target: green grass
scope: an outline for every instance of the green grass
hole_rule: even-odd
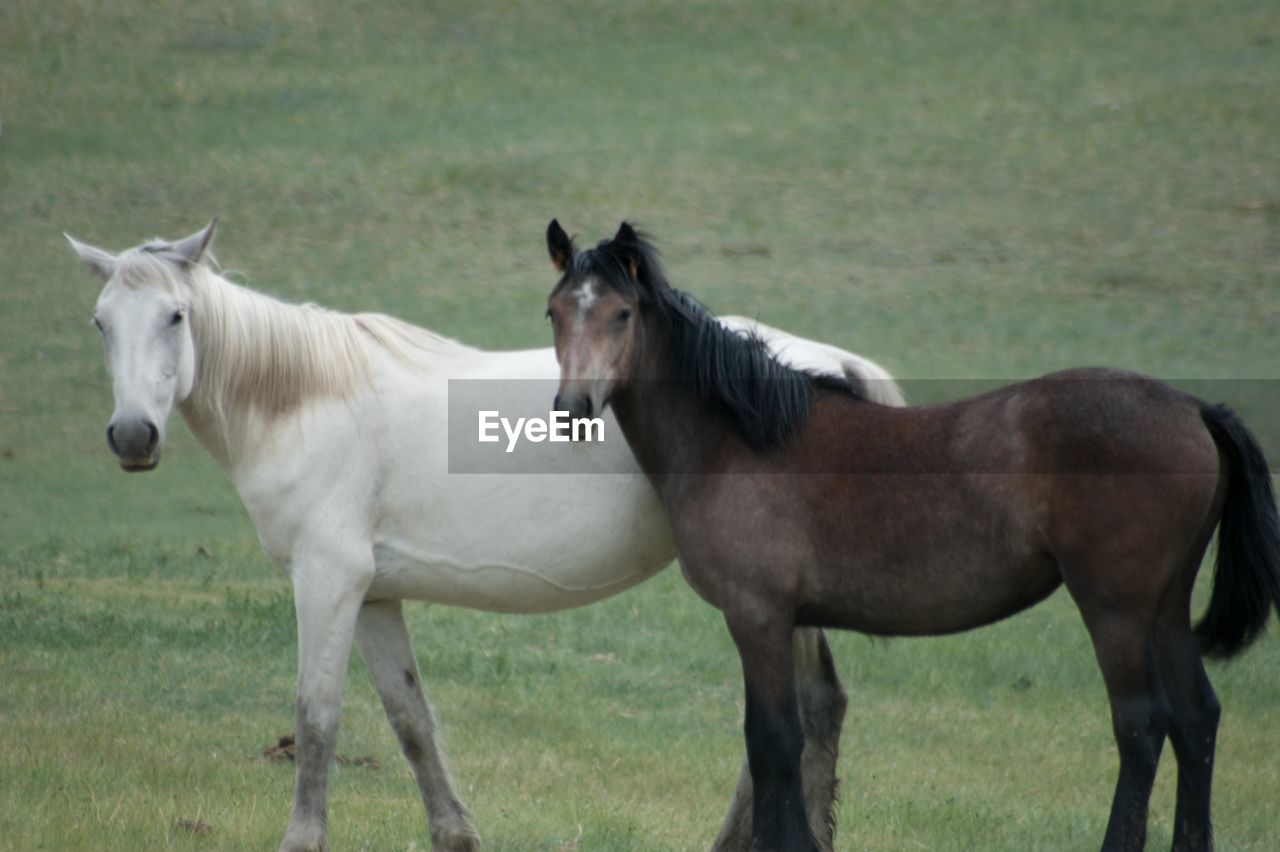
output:
[[[219,259],[250,285],[293,300],[388,312],[494,348],[549,344],[541,307],[552,278],[540,235],[552,215],[591,241],[633,216],[659,238],[674,279],[718,310],[743,313],[871,355],[903,378],[1003,380],[1091,362],[1131,367],[1175,380],[1275,379],[1280,361],[1280,16],[1269,2],[1003,3],[725,3],[275,3],[245,0],[180,9],[135,2],[13,0],[0,6],[0,763],[0,849],[272,848],[287,819],[292,772],[252,758],[291,726],[295,654],[288,584],[270,568],[230,485],[175,419],[164,465],[145,478],[119,475],[101,437],[112,403],[89,316],[96,290],[61,242],[60,231],[112,248],[189,232],[220,215]],[[736,661],[718,618],[671,572],[624,596],[571,614],[515,618],[418,605],[409,609],[428,684],[443,716],[455,774],[490,849],[693,849],[709,845],[737,774],[741,704]],[[1092,849],[1101,839],[1115,766],[1103,691],[1082,626],[1064,595],[1017,619],[964,637],[883,643],[842,635],[835,648],[852,699],[843,752],[842,847],[874,849]],[[1273,850],[1280,836],[1270,815],[1280,784],[1280,642],[1272,634],[1240,661],[1211,670],[1224,704],[1214,805],[1221,849]],[[363,670],[353,663],[340,752],[378,757],[383,769],[337,768],[330,804],[335,848],[402,849],[427,843],[421,804]],[[1202,384],[1196,390],[1238,403],[1279,459],[1271,384]],[[1166,758],[1153,802],[1152,849],[1170,841],[1174,765]],[[174,826],[183,817],[212,823],[214,834],[195,837]]]

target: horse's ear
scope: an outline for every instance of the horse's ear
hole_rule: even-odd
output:
[[[573,256],[574,248],[572,240],[560,225],[556,219],[552,219],[547,228],[546,236],[548,251],[552,262],[558,272],[564,272]]]
[[[216,216],[203,229],[185,238],[174,243],[167,254],[173,255],[180,261],[188,265],[194,266],[198,263],[206,251],[214,236],[218,220]]]
[[[614,238],[614,242],[635,243],[639,241],[637,233],[629,222],[623,220]]]
[[[629,222],[623,221],[614,237],[614,243],[621,245],[628,264],[628,269],[633,279],[638,281],[640,268],[639,239],[637,233]]]
[[[86,268],[105,281],[110,279],[116,270],[117,262],[115,255],[93,246],[78,241],[65,232],[63,235]]]

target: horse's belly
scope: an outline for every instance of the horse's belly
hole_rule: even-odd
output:
[[[557,558],[552,554],[513,559],[464,559],[442,552],[427,552],[402,542],[375,545],[376,573],[366,597],[419,599],[480,610],[519,613],[551,612],[589,604],[618,593],[658,573],[670,560],[670,555],[660,556],[638,546],[624,551],[608,548],[592,553],[573,554],[571,558]]]
[[[375,576],[369,595],[420,599],[490,611],[538,613],[565,609],[592,603],[622,591],[657,573],[676,557],[674,539],[657,496],[640,475],[454,476],[439,480],[438,489],[427,489],[439,499],[407,499],[388,507],[374,540]]]
[[[1061,585],[1061,576],[1053,560],[1046,556],[1007,561],[991,554],[984,554],[970,563],[963,560],[922,560],[914,565],[899,566],[893,572],[863,570],[838,596],[843,606],[828,610],[821,604],[808,608],[801,621],[874,634],[903,636],[948,634],[981,627],[1027,609],[1047,597]]]

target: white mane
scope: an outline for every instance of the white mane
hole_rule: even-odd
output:
[[[384,350],[409,367],[425,369],[424,354],[443,355],[470,351],[467,346],[382,314],[347,314],[311,304],[292,305],[232,283],[202,263],[180,273],[173,261],[143,246],[120,255],[119,278],[127,287],[156,287],[191,300],[190,323],[196,351],[196,377],[192,393],[182,406],[189,421],[212,418],[225,436],[227,461],[237,460],[248,442],[278,418],[293,411],[309,400],[320,398],[346,398],[369,381],[373,347]]]

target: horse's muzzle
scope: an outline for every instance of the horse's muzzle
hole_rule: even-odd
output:
[[[570,419],[574,420],[592,417],[594,410],[594,405],[590,394],[582,392],[567,394],[558,394],[554,401],[554,410],[568,412]]]
[[[151,470],[158,464],[159,458],[160,433],[155,423],[146,418],[130,418],[126,419],[113,420],[109,425],[106,433],[108,446],[117,457],[122,468],[127,471],[135,472]]]

